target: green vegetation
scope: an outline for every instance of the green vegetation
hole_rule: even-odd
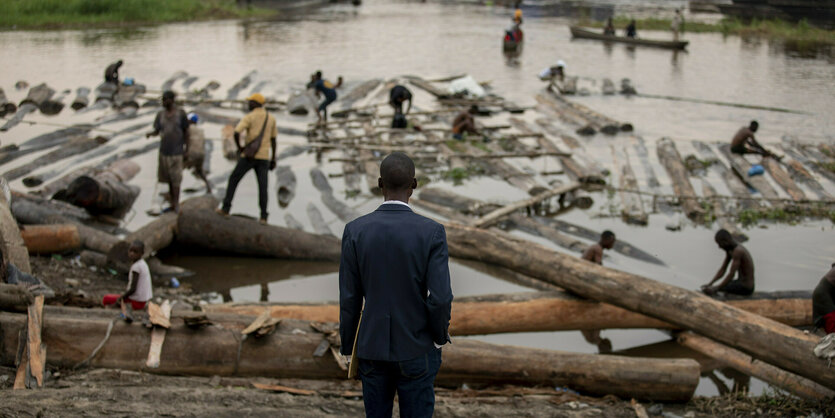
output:
[[[463,181],[471,177],[484,174],[484,169],[480,166],[475,164],[471,164],[464,168],[455,168],[441,173],[442,179],[447,180],[452,180],[455,185],[459,185],[463,183]]]
[[[821,169],[835,173],[835,163],[831,162],[815,162],[815,165]]]
[[[737,213],[737,219],[742,225],[747,227],[757,224],[762,221],[768,221],[792,224],[796,224],[804,218],[813,218],[828,219],[835,224],[835,210],[832,205],[822,204],[811,204],[784,209],[778,208],[748,209],[742,210]]]
[[[835,43],[835,30],[828,30],[814,27],[803,21],[795,23],[777,20],[759,20],[755,19],[749,22],[745,22],[738,19],[726,18],[715,24],[709,23],[685,21],[684,32],[694,32],[698,33],[709,32],[719,32],[727,35],[754,36],[800,42],[812,42]],[[645,18],[647,19],[635,19],[639,35],[642,30],[661,30],[670,31],[671,19]],[[620,16],[613,19],[614,24],[620,34],[631,19],[624,16]],[[605,22],[585,20],[578,24],[584,26],[600,28],[605,27]]]
[[[275,11],[256,8],[240,8],[234,0],[0,0],[0,28],[12,28],[19,29],[69,27],[110,26],[119,26],[127,24],[139,24],[250,17],[257,16],[268,16]]]

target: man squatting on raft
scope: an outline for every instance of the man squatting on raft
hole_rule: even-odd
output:
[[[602,266],[603,251],[613,248],[616,241],[615,234],[611,231],[607,230],[602,233],[599,241],[586,249],[582,255],[582,259]],[[597,345],[599,353],[608,353],[612,351],[612,345],[609,339],[600,337],[600,330],[580,330],[587,342]]]
[[[701,287],[702,291],[708,295],[713,295],[720,291],[733,294],[748,296],[752,294],[754,290],[754,265],[752,257],[746,248],[736,242],[728,231],[724,229],[720,229],[715,235],[715,241],[720,248],[726,252],[726,256],[719,270],[711,281],[707,284]],[[724,280],[715,286],[711,287],[711,285],[722,277],[726,270],[728,270]],[[733,276],[737,276],[735,281]]]

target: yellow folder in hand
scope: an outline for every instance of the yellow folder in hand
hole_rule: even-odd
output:
[[[348,369],[348,379],[353,379],[357,378],[358,372],[358,360],[357,356],[358,338],[359,330],[361,325],[364,309],[360,315],[354,340],[352,348],[352,352]]]

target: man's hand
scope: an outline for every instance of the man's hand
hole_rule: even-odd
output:
[[[271,171],[275,169],[277,164],[275,159],[270,161],[269,170],[271,170]]]
[[[146,133],[146,139],[151,137],[157,135],[157,132],[150,132]]]

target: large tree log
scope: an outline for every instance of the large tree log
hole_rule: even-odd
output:
[[[196,208],[183,204],[177,225],[177,242],[202,248],[250,256],[335,261],[339,260],[341,249],[337,238],[330,236],[315,235],[301,231],[270,225],[262,225],[252,220],[232,216],[225,218],[208,208]]]
[[[55,194],[55,199],[64,201],[83,208],[93,215],[104,215],[113,216],[118,218],[124,216],[131,207],[138,196],[140,191],[139,186],[126,184],[123,179],[132,177],[131,173],[135,174],[136,163],[125,161],[127,163],[108,167],[108,169],[96,172],[88,176],[81,176],[72,181],[65,190]]]
[[[465,382],[494,384],[511,383],[569,387],[584,393],[597,395],[612,394],[617,396],[660,401],[687,401],[692,395],[699,381],[699,364],[691,359],[663,360],[580,354],[498,345],[468,340],[458,340],[443,349],[443,363],[436,382],[441,385],[459,385]],[[175,312],[166,335],[159,368],[152,370],[156,373],[213,376],[269,376],[279,378],[302,378],[329,379],[344,378],[345,374],[332,356],[315,357],[313,353],[326,337],[307,322],[288,320],[281,321],[274,333],[260,338],[242,338],[240,331],[253,321],[253,317],[209,315],[209,320],[223,325],[192,330],[183,325]],[[72,367],[84,361],[101,341],[110,323],[109,318],[90,318],[92,312],[84,312],[85,317],[51,314],[47,309],[43,331],[43,342],[50,347],[49,364],[59,367]],[[107,344],[88,362],[91,367],[142,370],[150,344],[149,332],[142,327],[133,326],[117,321],[113,326]],[[0,312],[0,327],[3,340],[1,357],[4,365],[13,364],[19,332],[25,321],[25,315]]]
[[[325,221],[323,216],[321,212],[318,208],[313,202],[309,202],[306,208],[306,212],[310,220],[313,227],[315,233],[321,236],[335,236]]]
[[[5,132],[18,125],[23,119],[26,115],[33,112],[37,110],[37,106],[31,103],[27,103],[20,106],[12,117],[6,121],[7,122],[0,127],[0,132]]]
[[[88,106],[89,102],[89,98],[90,90],[88,87],[78,87],[76,91],[76,96],[71,105],[72,109],[76,110],[76,111],[84,108]]]
[[[34,170],[54,163],[75,155],[81,154],[93,149],[107,142],[107,139],[102,137],[89,138],[85,135],[75,137],[70,139],[58,149],[52,151],[14,169],[8,171],[3,175],[10,181],[15,180],[28,174]]]
[[[540,245],[520,240],[507,235],[454,224],[446,224],[450,256],[480,260],[500,265],[565,288],[581,296],[658,318],[743,350],[755,357],[779,367],[807,377],[829,387],[835,387],[835,370],[823,368],[824,361],[814,356],[813,349],[818,339],[787,326],[714,300],[702,294],[628,273],[610,269],[550,250]]]
[[[764,176],[748,176],[748,172],[752,166],[744,157],[737,154],[731,153],[729,144],[722,144],[719,148],[722,153],[729,161],[733,170],[744,181],[750,184],[755,189],[761,193],[764,198],[769,199],[775,199],[770,202],[773,207],[781,208],[785,206],[782,202],[776,201],[780,197],[774,188],[770,184]]]
[[[17,109],[17,106],[13,103],[9,102],[5,94],[4,90],[0,87],[0,117],[5,117],[6,114],[14,113]]]
[[[497,221],[513,212],[526,207],[532,206],[552,197],[562,195],[574,191],[580,187],[580,183],[573,183],[566,185],[561,185],[552,189],[538,194],[531,198],[515,202],[511,204],[495,210],[481,217],[472,223],[472,226],[481,227],[489,226]]]
[[[792,373],[780,369],[772,365],[753,358],[746,354],[689,331],[678,334],[678,342],[684,346],[711,357],[727,366],[749,375],[760,379],[774,386],[778,387],[796,395],[807,399],[828,400],[835,398],[835,391]]]
[[[39,105],[39,109],[42,114],[50,116],[56,115],[60,113],[65,106],[64,99],[70,94],[70,90],[66,90],[57,96],[43,102]]]
[[[634,329],[641,328],[676,329],[677,327],[669,323],[607,304],[583,299],[561,291],[549,291],[475,296],[456,298],[452,306],[450,333],[454,336],[485,335],[503,333],[606,329]],[[723,302],[740,309],[775,320],[790,326],[807,326],[812,324],[811,292],[775,292],[771,293],[756,293],[749,299],[728,299]],[[339,322],[339,305],[335,302],[313,303],[242,303],[235,303],[203,306],[209,312],[256,316],[269,308],[271,317],[327,322]]]
[[[21,235],[26,246],[30,254],[45,254],[60,253],[77,250],[81,248],[81,240],[77,226],[74,224],[53,224],[49,225],[29,225],[24,227],[21,231]]]
[[[804,151],[798,147],[797,149],[795,148],[797,144],[787,137],[783,137],[783,149],[789,156],[807,166],[817,173],[835,183],[835,172],[828,170],[820,164],[824,162],[822,161],[810,156]]]
[[[648,216],[643,206],[643,202],[641,196],[637,193],[640,191],[637,180],[629,162],[628,154],[625,149],[618,149],[614,145],[610,145],[613,157],[615,168],[619,172],[620,188],[620,193],[622,205],[621,213],[624,221],[628,223],[643,225],[647,225],[648,221]]]
[[[574,180],[583,184],[605,184],[605,180],[597,173],[574,160],[571,154],[567,156],[557,156],[566,173]],[[552,140],[548,135],[543,134],[536,137],[539,147],[550,153],[564,153]],[[530,134],[537,133],[529,123],[520,119],[515,118],[511,118],[511,123],[523,132]]]
[[[801,201],[806,199],[805,193],[800,189],[785,170],[781,167],[779,162],[772,158],[762,158],[762,164],[772,177],[787,193],[794,201]]]
[[[27,97],[20,102],[19,106],[21,107],[25,104],[32,104],[39,107],[48,100],[54,95],[55,91],[44,83],[38,85],[31,88],[27,94]]]
[[[13,264],[21,271],[25,273],[31,273],[28,250],[23,240],[16,220],[12,212],[10,203],[6,199],[5,191],[0,190],[0,250],[2,250],[0,257]],[[5,183],[1,176],[0,178],[0,184]],[[5,278],[3,275],[0,279]]]
[[[151,222],[127,236],[122,240],[113,246],[107,253],[108,260],[112,263],[124,265],[129,265],[128,250],[135,240],[142,241],[146,249],[142,258],[146,258],[152,254],[167,247],[173,242],[177,225],[177,214],[173,213],[167,213],[160,216]]]
[[[551,137],[560,139],[571,151],[573,160],[587,173],[586,176],[593,176],[590,181],[586,181],[586,183],[595,184],[605,184],[605,177],[608,176],[609,170],[601,166],[593,157],[589,156],[585,149],[578,139],[566,134],[561,130],[552,124],[550,119],[544,118],[537,118],[536,123],[546,131]]]
[[[816,194],[820,200],[831,201],[835,200],[831,194],[825,190],[810,172],[805,168],[801,162],[796,159],[792,159],[784,158],[782,162],[784,163],[792,179],[796,180],[804,184]],[[789,147],[784,144],[781,144],[784,151]]]
[[[331,112],[331,116],[337,118],[341,118],[349,116],[351,112],[353,104],[367,96],[373,91],[382,83],[383,79],[374,79],[363,82],[355,87],[351,91],[339,98],[336,108]]]
[[[672,140],[668,138],[663,138],[657,142],[657,151],[658,157],[661,162],[670,176],[675,194],[677,195],[684,211],[687,217],[697,222],[703,220],[704,210],[698,200],[694,189],[688,178],[688,173],[676,148]]]
[[[64,224],[71,223],[77,226],[82,245],[85,248],[100,252],[105,253],[120,240],[112,235],[86,225],[76,220],[63,215],[61,212],[41,203],[37,200],[20,196],[16,196],[11,206],[11,210],[18,222],[25,224]]]
[[[159,142],[155,141],[144,146],[127,150],[107,158],[95,165],[82,167],[78,168],[51,182],[39,189],[31,192],[41,196],[51,197],[60,191],[66,189],[72,181],[81,176],[89,176],[98,171],[114,171],[123,182],[129,181],[139,172],[140,166],[129,159],[131,158],[158,149]],[[50,172],[42,173],[24,178],[23,181],[27,187],[35,187],[63,172],[62,170],[57,170]]]
[[[702,141],[693,141],[693,145],[699,153],[702,159],[710,164],[710,168],[720,175],[733,196],[738,199],[737,203],[740,208],[747,209],[753,209],[761,206],[760,202],[751,198],[751,193],[746,186],[717,156],[708,144]]]
[[[574,131],[582,135],[592,135],[597,132],[597,128],[594,126],[586,119],[580,115],[574,110],[555,101],[551,96],[547,96],[543,94],[537,94],[536,99],[540,104],[540,108],[550,113],[557,115],[560,120],[569,124],[580,127]]]
[[[25,312],[28,310],[28,306],[34,303],[34,297],[24,286],[8,284],[0,282],[0,311],[21,312]]]

